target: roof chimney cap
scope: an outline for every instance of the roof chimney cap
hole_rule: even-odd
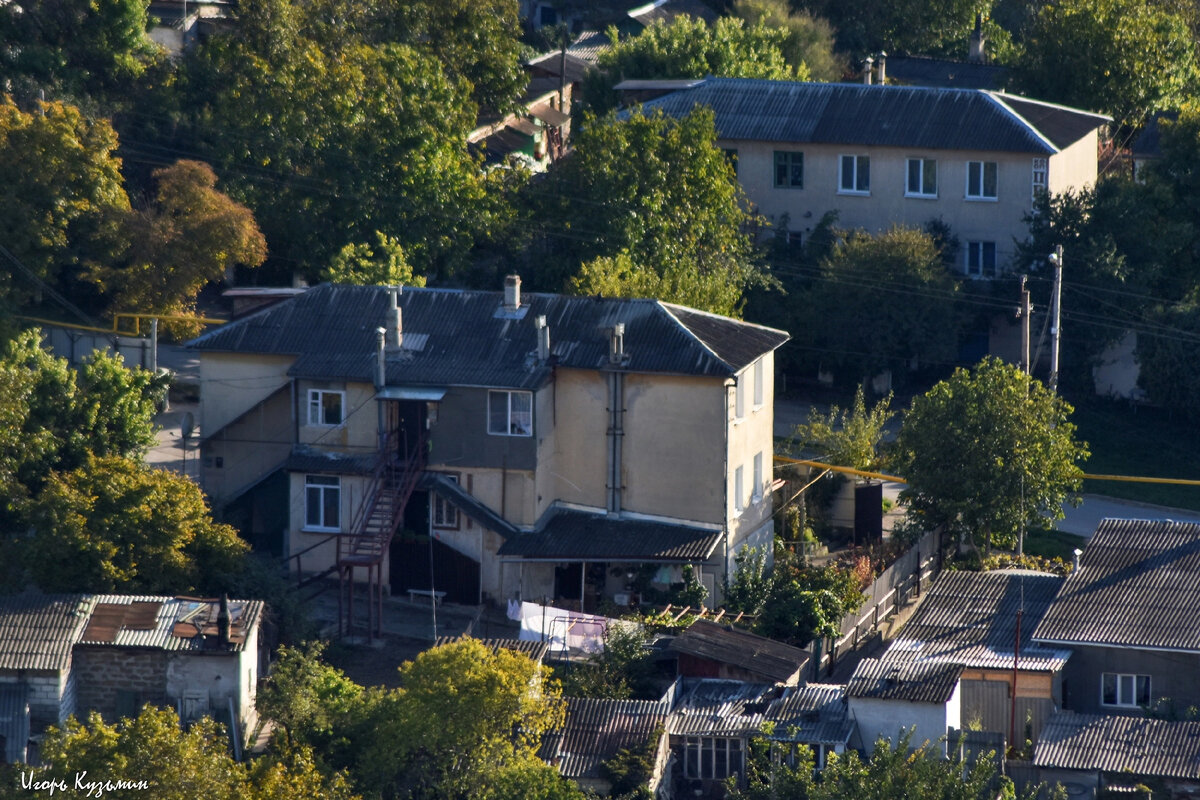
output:
[[[863,80],[864,84],[868,85],[872,84],[872,73],[874,62],[874,58],[868,55],[863,62]]]
[[[1075,548],[1073,552],[1073,569],[1077,571],[1080,569],[1080,559],[1083,552],[1080,548]]]
[[[386,337],[386,350],[395,351],[402,349],[403,345],[402,312],[398,305],[398,297],[403,287],[391,286],[387,288],[389,293],[389,307],[387,311],[385,327]]]

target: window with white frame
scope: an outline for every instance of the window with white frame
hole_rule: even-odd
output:
[[[997,183],[998,167],[997,162],[970,161],[967,163],[966,186],[966,198],[973,200],[997,200]]]
[[[753,375],[754,385],[754,407],[761,407],[764,403],[764,367],[763,360],[760,359],[754,363],[754,371]]]
[[[910,158],[907,162],[906,196],[912,197],[935,198],[937,194],[937,163],[936,159]]]
[[[803,188],[804,163],[803,158],[803,152],[793,151],[774,151],[774,188]]]
[[[744,508],[744,469],[741,465],[735,469],[734,484],[734,508],[736,512],[741,512]]]
[[[763,486],[763,453],[756,453],[753,459],[753,472],[752,503],[757,503],[762,500]]]
[[[965,269],[967,275],[978,277],[996,277],[996,247],[995,242],[985,241],[968,241],[965,253],[966,262]]]
[[[841,155],[840,162],[839,193],[860,194],[870,194],[870,160],[868,155]]]
[[[532,416],[532,393],[527,391],[510,391],[488,390],[488,433],[494,435],[521,436],[533,436]]]
[[[1032,187],[1031,198],[1035,204],[1039,197],[1047,191],[1048,187],[1048,159],[1044,158],[1034,158],[1032,161],[1032,172],[1031,183]]]
[[[340,531],[340,480],[337,476],[307,475],[305,479],[305,528],[310,530],[331,531]]]
[[[1101,690],[1101,704],[1106,706],[1125,707],[1143,707],[1149,705],[1151,697],[1150,676],[1146,675],[1109,673],[1102,673]]]
[[[745,417],[745,390],[744,388],[745,376],[739,376],[735,379],[734,398],[734,416],[737,421]]]
[[[440,529],[459,529],[459,520],[457,508],[435,491],[431,505],[431,521],[432,527]],[[459,484],[459,475],[442,473],[441,475],[453,483]]]
[[[313,389],[308,391],[308,424],[314,426],[334,426],[342,424],[344,417],[344,392],[318,389]]]
[[[684,776],[690,779],[699,779],[722,780],[732,775],[741,775],[745,772],[743,741],[735,738],[697,737],[686,737],[684,747]]]

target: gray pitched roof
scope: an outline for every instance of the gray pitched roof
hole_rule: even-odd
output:
[[[845,745],[853,733],[854,725],[848,716],[845,702],[844,687],[839,685],[810,684],[790,689],[786,696],[772,704],[766,715],[765,721],[773,723],[773,731],[767,738],[780,741],[810,744]]]
[[[387,358],[388,385],[477,386],[536,388],[548,379],[553,365],[598,370],[608,366],[608,327],[623,322],[627,371],[721,377],[729,377],[788,340],[786,332],[647,299],[606,299],[525,293],[517,313],[502,312],[502,292],[405,288],[399,298],[406,349]],[[377,328],[384,324],[389,301],[387,288],[327,284],[205,334],[188,344],[197,350],[298,356],[289,373],[304,378],[371,382],[374,378]],[[537,362],[535,318],[546,315],[551,339],[551,364]]]
[[[985,572],[947,571],[939,575],[913,615],[885,653],[885,660],[931,661],[961,664],[968,667],[1009,669],[1013,667],[1017,613],[1023,606],[1019,663],[1021,669],[1040,671],[1060,670],[1070,655],[1069,651],[1031,644],[1033,632],[1065,579],[1058,576],[1026,571],[1003,571]]]
[[[640,519],[616,518],[600,513],[560,509],[548,515],[542,529],[531,533],[522,533],[507,539],[498,551],[499,555],[541,559],[609,561],[627,559],[693,562],[706,560],[715,549],[723,534],[718,530]]]
[[[919,703],[943,704],[949,700],[957,686],[963,670],[962,665],[931,662],[899,662],[874,659],[863,659],[857,666],[846,688],[846,697],[888,700],[898,700]]]
[[[645,111],[660,110],[670,116],[682,116],[698,105],[712,107],[719,139],[1030,153],[1052,155],[1110,120],[1106,116],[985,90],[835,83],[814,83],[728,78],[706,78],[701,85],[646,102]]]
[[[753,735],[759,732],[773,702],[783,695],[783,689],[767,684],[757,684],[731,680],[709,679],[681,679],[674,706],[667,722],[667,732],[674,736],[687,735],[737,737]]]
[[[231,633],[229,646],[216,648],[218,600],[183,597],[128,595],[94,595],[88,624],[80,634],[78,644],[87,645],[149,648],[173,651],[240,652],[244,650],[252,630],[260,621],[265,604],[258,600],[230,600]]]
[[[1182,523],[1165,520],[1127,520],[1107,519],[1102,521],[1081,555],[1080,568],[1071,573],[1034,632],[1034,640],[1071,645],[1087,644],[1200,652],[1200,523]]]
[[[0,669],[15,670],[61,670],[69,664],[72,646],[78,639],[89,616],[92,602],[85,595],[48,595],[22,594],[0,598]]]
[[[561,774],[572,779],[599,777],[599,766],[622,749],[643,747],[648,744],[655,731],[663,727],[668,707],[661,701],[566,698],[566,717],[564,729],[544,739],[539,754],[542,759],[557,764]]]
[[[760,675],[769,680],[782,683],[788,681],[809,662],[811,656],[804,650],[751,633],[705,620],[698,620],[671,642],[670,647],[675,652],[722,662]]]
[[[1200,722],[1155,720],[1139,716],[1106,716],[1059,712],[1051,717],[1041,731],[1034,751],[1034,763],[1037,767],[1108,772],[1126,772],[1136,776],[1188,779],[1200,779]]]
[[[519,530],[492,509],[467,492],[465,488],[442,473],[424,472],[418,481],[418,488],[432,490],[460,511],[487,529],[508,538],[518,535]]]

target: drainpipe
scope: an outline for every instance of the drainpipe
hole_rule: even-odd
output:
[[[619,514],[622,506],[621,480],[624,400],[624,374],[619,371],[625,357],[623,344],[624,324],[618,323],[610,328],[609,370],[607,374],[609,423],[607,432],[608,442],[608,489],[606,507],[607,512],[611,514]]]
[[[386,337],[387,331],[383,326],[376,329],[377,343],[377,357],[375,383],[377,395],[386,384]],[[384,406],[383,401],[377,398],[377,433],[380,449],[385,447],[386,439]]]

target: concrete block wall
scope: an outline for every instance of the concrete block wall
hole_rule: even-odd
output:
[[[32,734],[40,734],[49,726],[58,724],[65,719],[65,714],[61,714],[63,681],[58,671],[23,671],[5,671],[0,674],[0,683],[12,684],[17,683],[23,684],[27,687],[30,712]]]
[[[133,691],[139,694],[139,704],[174,705],[167,699],[167,670],[168,654],[161,650],[107,647],[76,646],[74,657],[74,676],[77,683],[77,709],[80,716],[97,709],[110,723],[117,719],[118,691]]]

